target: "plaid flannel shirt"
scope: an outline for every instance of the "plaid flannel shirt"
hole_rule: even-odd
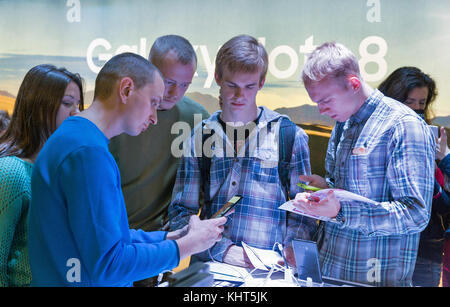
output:
[[[358,112],[345,123],[341,137],[336,149],[335,128],[332,133],[327,151],[326,164],[327,176],[335,182],[335,186],[365,197],[376,202],[376,205],[357,201],[342,201],[338,219],[341,223],[326,223],[324,237],[320,252],[323,275],[342,279],[382,286],[410,286],[417,254],[420,232],[426,227],[429,220],[432,199],[434,178],[434,155],[435,141],[425,122],[421,119],[408,107],[396,101],[386,97],[376,89]]]
[[[242,241],[251,246],[266,249],[272,249],[275,242],[287,244],[295,237],[309,240],[316,230],[317,225],[314,220],[277,209],[280,205],[286,201],[286,196],[278,174],[278,129],[267,130],[267,124],[275,119],[280,120],[283,116],[262,106],[262,114],[256,127],[250,134],[245,144],[235,156],[229,156],[230,151],[234,151],[229,139],[218,121],[220,111],[216,112],[209,119],[204,121],[205,127],[214,129],[218,141],[215,145],[222,143],[224,146],[214,148],[214,154],[211,160],[210,179],[210,190],[211,208],[201,209],[209,212],[207,218],[216,212],[235,194],[243,195],[243,199],[235,206],[235,213],[229,216],[223,235],[223,239],[213,246],[210,250],[198,255],[202,260],[212,258],[219,261],[223,261],[223,255],[230,245],[241,245]],[[201,125],[197,125],[191,138],[185,145],[186,156],[181,159],[173,192],[172,202],[169,208],[170,229],[178,229],[188,224],[190,215],[197,214],[199,210],[200,191],[203,185],[196,151],[195,140],[201,140]],[[296,186],[299,181],[299,174],[310,174],[310,168],[308,138],[304,130],[297,126],[290,164],[290,195],[294,196],[303,190]],[[256,142],[257,146],[250,146],[252,140]]]

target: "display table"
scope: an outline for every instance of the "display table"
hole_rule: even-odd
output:
[[[307,281],[296,279],[290,269],[286,274],[282,267],[274,268],[268,271],[259,270],[244,268],[223,263],[215,262],[208,262],[210,274],[213,274],[214,278],[214,286],[219,287],[369,287],[371,286],[327,277],[322,277],[324,282],[320,284],[307,280]]]

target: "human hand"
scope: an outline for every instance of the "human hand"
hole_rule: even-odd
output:
[[[437,142],[436,155],[436,160],[441,160],[445,158],[445,156],[449,154],[450,152],[450,150],[447,144],[447,136],[446,132],[445,127],[441,127],[440,129],[440,133],[441,137],[439,138]]]
[[[292,203],[296,207],[305,212],[312,215],[329,217],[332,218],[336,217],[340,210],[341,206],[339,201],[332,190],[327,192],[326,197],[321,200],[317,201],[310,197],[311,193],[304,192],[302,193],[298,193]]]
[[[324,178],[318,175],[314,174],[312,175],[301,175],[299,176],[300,180],[304,182],[308,182],[308,186],[309,185],[319,188],[324,189],[328,188],[327,182],[326,182]]]
[[[284,259],[286,260],[288,266],[291,267],[296,267],[295,255],[294,254],[293,247],[291,246],[286,246],[283,250],[284,255]],[[286,264],[283,259],[278,262],[278,264],[283,266],[286,265]]]
[[[200,220],[198,216],[192,215],[190,219],[188,227],[188,231],[186,235],[176,240],[179,247],[180,253],[180,258],[182,259],[186,257],[203,251],[213,246],[216,242],[221,240],[224,228],[223,226],[226,222],[228,218],[224,217],[206,220]]]
[[[168,232],[167,236],[166,237],[167,240],[175,240],[180,238],[184,236],[188,233],[189,228],[189,224],[182,228],[174,231]]]
[[[233,265],[240,266],[240,267],[253,268],[253,266],[250,261],[243,248],[235,245],[231,245],[225,253],[224,252],[223,262],[226,263]]]

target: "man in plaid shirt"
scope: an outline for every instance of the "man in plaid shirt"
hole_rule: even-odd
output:
[[[336,43],[324,43],[310,55],[303,69],[302,78],[310,98],[317,103],[321,114],[326,114],[337,121],[329,142],[325,164],[327,172],[326,179],[316,175],[300,177],[312,185],[324,188],[340,188],[360,196],[358,200],[340,199],[330,190],[320,202],[307,201],[308,192],[296,195],[296,205],[309,213],[336,218],[339,223],[327,222],[319,242],[322,271],[325,276],[380,286],[411,286],[420,235],[428,223],[433,192],[434,158],[435,141],[426,124],[411,109],[373,89],[361,79],[357,59],[346,47]]]
[[[256,94],[263,87],[267,70],[268,61],[265,49],[256,39],[245,34],[231,39],[220,49],[217,56],[215,77],[220,89],[221,109],[195,128],[190,140],[184,144],[185,154],[179,166],[171,204],[169,208],[170,229],[179,229],[188,223],[189,216],[199,212],[200,193],[206,179],[202,177],[198,158],[203,152],[195,149],[202,146],[202,128],[209,131],[214,131],[210,139],[205,140],[205,146],[213,144],[209,178],[209,203],[202,208],[202,215],[208,218],[220,209],[235,194],[243,195],[243,199],[234,207],[235,212],[229,216],[223,235],[223,239],[212,248],[198,257],[203,260],[211,259],[245,267],[249,265],[244,253],[241,242],[257,248],[272,249],[276,242],[287,244],[295,237],[310,239],[317,227],[314,220],[277,209],[288,197],[281,183],[277,169],[279,160],[278,137],[280,122],[284,116],[264,107],[256,107]],[[289,194],[294,195],[302,190],[296,186],[300,175],[310,175],[308,137],[301,128],[295,126],[295,136],[289,168]]]

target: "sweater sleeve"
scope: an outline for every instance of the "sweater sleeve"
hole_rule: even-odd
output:
[[[80,261],[85,268],[90,278],[94,283],[107,284],[129,283],[156,275],[165,270],[169,270],[177,266],[179,262],[179,254],[177,244],[170,240],[162,240],[161,234],[147,235],[140,232],[130,232],[128,224],[126,211],[120,186],[120,177],[113,158],[102,148],[96,148],[88,147],[74,152],[64,160],[59,169],[59,181],[66,197],[68,220],[78,249],[81,255]]]
[[[3,187],[0,191],[0,287],[9,287],[8,262],[13,241],[15,229],[21,215],[21,199],[9,199],[3,192]]]
[[[2,164],[0,168],[0,287],[6,287],[11,286],[11,277],[8,272],[9,270],[8,265],[11,258],[11,249],[18,224],[24,211],[28,206],[28,202],[31,196],[30,192],[31,188],[26,189],[23,182],[19,180],[20,176],[16,176],[17,173],[8,165]]]
[[[159,231],[147,232],[140,230],[130,229],[130,235],[133,243],[157,243],[165,240],[167,235],[167,232],[163,231]]]

